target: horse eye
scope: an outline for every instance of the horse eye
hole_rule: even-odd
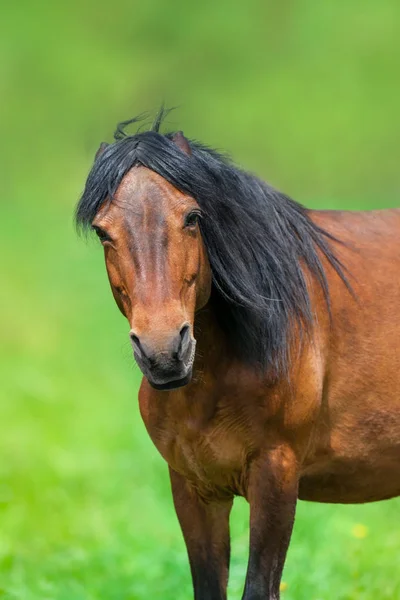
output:
[[[193,211],[189,213],[188,213],[185,218],[184,225],[185,228],[194,228],[197,224],[201,215],[198,211]]]
[[[111,237],[103,230],[99,227],[95,226],[92,226],[92,228],[95,232],[99,239],[102,243],[107,241],[111,241]]]
[[[119,286],[115,286],[115,291],[120,295],[124,297],[128,297],[128,295],[123,287]]]

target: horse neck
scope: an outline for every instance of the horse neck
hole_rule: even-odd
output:
[[[232,381],[237,380],[236,386],[239,386],[241,381],[249,382],[249,380],[260,381],[260,374],[255,367],[247,364],[234,353],[231,342],[218,321],[218,314],[211,300],[205,307],[195,315],[194,334],[197,343],[194,370],[194,379],[198,382],[207,382],[209,389],[214,386],[220,390],[223,389],[225,383],[232,386]],[[268,376],[264,375],[262,379],[267,380]]]
[[[218,322],[215,310],[210,300],[207,305],[196,314],[194,326],[194,334],[197,342],[196,351],[195,370],[199,370],[203,372],[210,372],[219,371],[232,362],[232,352],[227,341],[226,336]]]
[[[218,320],[218,315],[213,302],[209,301],[207,305],[196,314],[194,326],[194,334],[197,343],[194,370],[195,380],[211,383],[219,390],[223,389],[225,383],[231,385],[234,380],[238,389],[243,384],[247,391],[253,389],[259,391],[260,385],[269,390],[281,390],[283,394],[293,393],[293,388],[297,386],[301,377],[301,367],[306,374],[315,360],[315,352],[319,353],[318,349],[326,344],[326,338],[330,331],[329,318],[327,314],[325,301],[319,286],[315,285],[310,291],[314,304],[319,308],[316,331],[300,343],[300,335],[295,335],[291,343],[289,372],[279,373],[267,368],[264,372],[239,358],[233,352],[232,346]]]

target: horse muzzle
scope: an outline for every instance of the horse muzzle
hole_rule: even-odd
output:
[[[196,342],[191,333],[189,324],[184,324],[177,333],[170,335],[167,340],[164,340],[162,345],[151,342],[149,336],[139,336],[131,330],[130,336],[136,362],[144,375],[148,380],[151,386],[158,390],[170,390],[178,388],[188,384],[191,380],[195,353]]]

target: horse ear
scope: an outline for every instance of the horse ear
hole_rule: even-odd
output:
[[[99,147],[95,155],[95,160],[96,160],[102,155],[105,150],[109,145],[108,143],[104,142],[102,142]]]
[[[178,131],[173,135],[172,140],[182,151],[188,155],[192,155],[192,151],[190,145],[188,141],[185,137],[182,131]]]

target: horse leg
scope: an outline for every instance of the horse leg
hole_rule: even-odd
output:
[[[249,560],[244,593],[242,600],[280,600],[280,582],[293,525],[298,491],[298,480],[295,454],[288,448],[279,447],[257,458],[249,467],[247,494],[247,498],[250,504],[250,545]]]
[[[170,476],[175,508],[181,526],[188,553],[192,576],[195,600],[226,600],[226,591],[228,578],[230,551],[229,516],[232,507],[233,499],[221,500],[206,500],[201,498],[195,488],[183,477],[170,468]]]

